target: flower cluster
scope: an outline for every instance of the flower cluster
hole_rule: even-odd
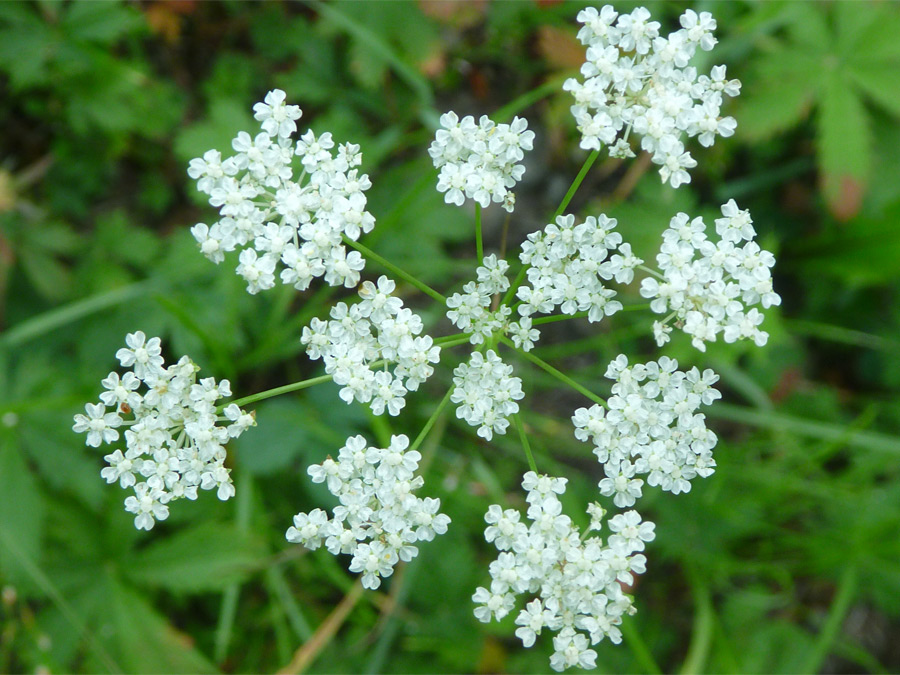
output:
[[[286,534],[287,540],[314,550],[322,545],[335,556],[340,553],[353,555],[349,570],[362,573],[362,586],[377,590],[382,579],[391,576],[394,566],[401,560],[408,562],[419,553],[415,542],[432,540],[435,535],[446,533],[450,518],[438,512],[441,500],[432,498],[420,499],[412,493],[424,484],[423,477],[414,475],[421,457],[419,451],[407,450],[409,442],[405,434],[391,437],[390,446],[385,449],[368,447],[364,436],[352,436],[340,450],[337,461],[327,458],[322,464],[310,466],[308,472],[314,483],[325,483],[330,492],[339,499],[340,505],[334,508],[332,520],[323,509],[297,514]]]
[[[780,296],[774,292],[770,268],[775,264],[774,256],[753,241],[756,234],[748,211],[739,209],[733,199],[721,207],[723,217],[714,221],[721,241],[714,243],[706,238],[706,226],[700,217],[691,220],[687,214],[680,213],[673,217],[663,236],[664,241],[657,262],[662,273],[659,279],[647,278],[642,281],[641,296],[652,299],[651,308],[654,312],[668,315],[665,321],[654,323],[654,332],[659,346],[668,341],[671,328],[667,323],[674,318],[677,326],[692,336],[692,345],[705,352],[705,341],[715,341],[720,332],[728,343],[750,338],[760,347],[767,343],[768,333],[758,329],[764,318],[762,313],[752,305],[759,304],[764,308],[780,305]]]
[[[661,179],[675,187],[691,181],[688,170],[697,164],[684,147],[683,137],[696,137],[703,146],[712,146],[716,135],[727,137],[734,133],[736,122],[732,117],[719,117],[724,95],[732,97],[739,95],[740,81],[726,79],[725,66],[715,66],[709,76],[698,76],[696,68],[687,66],[698,48],[708,52],[717,42],[712,34],[717,23],[708,12],[697,13],[689,9],[680,17],[681,28],[665,38],[659,35],[660,23],[651,20],[649,11],[642,7],[621,16],[609,4],[599,11],[588,7],[577,15],[583,25],[577,37],[587,47],[586,60],[580,70],[586,81],[568,79],[563,87],[574,95],[575,103],[571,109],[582,137],[581,148],[599,150],[602,144],[610,146],[610,155],[616,157],[634,157],[628,141],[631,131],[641,136],[641,148],[651,154],[652,161],[660,167]]]
[[[469,425],[478,427],[477,434],[490,442],[494,433],[504,434],[509,425],[508,416],[517,413],[519,409],[517,401],[524,397],[521,379],[512,375],[513,371],[512,365],[505,364],[493,350],[487,350],[486,354],[473,352],[468,362],[461,363],[454,371],[454,385],[450,400],[459,405],[456,413],[458,418],[466,421]]]
[[[281,263],[281,282],[304,291],[314,278],[323,277],[329,285],[354,287],[365,262],[356,251],[348,253],[342,243],[344,237],[354,241],[374,227],[374,218],[367,212],[365,192],[371,185],[367,176],[357,173],[362,158],[357,145],[345,144],[335,147],[331,134],[326,132],[317,137],[310,129],[295,143],[291,140],[302,112],[297,105],[285,105],[285,92],[276,89],[267,94],[264,102],[254,105],[255,117],[261,124],[261,132],[254,137],[245,132],[239,133],[232,143],[235,155],[223,160],[220,151],[211,150],[190,162],[189,175],[197,181],[198,190],[209,195],[209,203],[219,209],[221,218],[211,226],[201,223],[191,229],[204,255],[217,264],[224,259],[224,253],[241,247],[237,273],[246,280],[248,292],[253,293],[274,287],[276,268]],[[303,173],[295,179],[292,163],[295,156],[300,158]]]
[[[496,124],[485,115],[477,122],[471,115],[460,120],[454,112],[447,112],[439,118],[443,128],[438,130],[429,150],[435,167],[440,169],[437,189],[444,194],[446,203],[462,205],[466,197],[472,199],[486,209],[492,202],[501,203],[505,210],[513,212],[516,197],[510,190],[523,176],[525,169],[519,162],[524,158],[524,150],[532,150],[534,133],[527,129],[527,120],[517,117],[509,124]]]
[[[363,282],[359,291],[361,302],[348,306],[342,302],[336,304],[330,312],[331,320],[312,319],[311,325],[303,329],[301,340],[311,358],[324,360],[326,371],[341,388],[340,397],[349,404],[354,400],[369,404],[376,416],[386,412],[396,416],[405,405],[405,396],[408,391],[414,391],[435,371],[431,364],[439,362],[440,350],[428,335],[420,336],[423,326],[421,318],[403,305],[402,300],[391,295],[396,283],[382,275],[375,284],[370,281]],[[387,369],[388,364],[394,364],[393,372]]]
[[[573,417],[576,438],[594,443],[594,452],[604,467],[605,478],[598,484],[602,495],[612,496],[617,507],[631,507],[642,494],[643,480],[635,476],[646,475],[648,484],[676,494],[690,490],[690,480],[697,476],[706,477],[714,472],[715,463],[711,452],[718,439],[705,425],[705,416],[697,411],[701,405],[709,405],[722,396],[713,386],[719,377],[708,368],[701,374],[696,367],[687,372],[677,371],[677,360],[662,356],[659,361],[629,366],[625,355],[619,355],[608,367],[606,377],[615,381],[606,411],[598,405],[576,410]]]
[[[633,255],[629,244],[623,243],[621,235],[613,230],[618,222],[604,215],[587,217],[583,223],[576,225],[574,215],[562,215],[541,231],[530,234],[522,246],[521,261],[529,267],[527,272],[529,284],[517,288],[517,296],[522,302],[517,310],[524,316],[539,313],[550,314],[557,306],[565,315],[587,310],[589,321],[595,322],[622,309],[621,303],[613,299],[616,292],[603,286],[602,280],[614,280],[621,283],[630,283],[633,278],[633,269],[644,261]],[[607,259],[612,250],[619,251]]]
[[[519,511],[492,505],[486,515],[485,537],[501,552],[489,569],[492,580],[490,589],[479,587],[473,596],[476,617],[481,621],[500,620],[514,609],[516,596],[523,594],[538,595],[519,612],[515,622],[520,627],[515,631],[525,647],[531,647],[544,629],[556,632],[550,665],[557,672],[569,667],[594,668],[597,654],[591,647],[607,637],[614,643],[622,642],[620,626],[623,615],[635,613],[631,598],[623,593],[621,584],[633,585],[634,575],[645,572],[644,543],[654,540],[654,523],[644,522],[635,510],[615,516],[606,523],[613,533],[605,543],[597,535],[582,540],[582,533],[563,512],[558,495],[565,493],[566,479],[549,477],[528,472],[521,483],[527,494],[529,526],[522,522]],[[591,520],[589,530],[601,530],[604,512],[598,505],[588,507]]]
[[[100,474],[110,483],[119,482],[122,488],[133,488],[134,494],[125,500],[126,511],[134,514],[137,529],[151,529],[156,521],[168,518],[168,502],[180,498],[197,499],[198,489],[217,490],[218,499],[226,500],[235,494],[229,471],[224,465],[226,454],[224,445],[254,424],[254,417],[233,404],[226,407],[221,415],[216,410],[216,401],[231,395],[229,381],[205,378],[197,382],[198,367],[186,355],[174,364],[164,368],[160,338],[147,339],[142,331],[126,335],[126,346],[115,354],[122,366],[133,368],[121,377],[113,371],[101,383],[106,390],[100,395],[100,404],[86,404],[86,414],[75,415],[73,431],[87,433],[86,444],[93,447],[119,440],[118,428],[125,426],[125,453],[118,449],[105,457],[108,465]],[[134,417],[128,421],[122,415]]]

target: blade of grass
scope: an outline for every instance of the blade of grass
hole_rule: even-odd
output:
[[[633,617],[627,616],[622,619],[621,631],[628,647],[638,663],[645,671],[654,675],[660,675],[662,671],[654,659],[652,654],[640,634],[640,632],[635,625]]]
[[[100,659],[112,673],[121,673],[122,669],[100,643],[51,580],[35,562],[23,551],[19,547],[7,533],[1,522],[0,524],[0,541],[9,552],[18,560],[22,567],[35,583],[52,601],[75,630],[97,654]]]
[[[893,455],[900,455],[900,439],[875,432],[858,431],[848,427],[824,422],[798,418],[790,415],[759,411],[718,401],[704,410],[709,417],[727,420],[773,430],[784,430],[808,437],[829,441],[843,443],[850,446],[865,448]]]
[[[799,672],[819,673],[821,667],[838,637],[845,617],[855,596],[858,579],[858,568],[855,562],[846,567],[840,579],[834,601],[833,601],[824,625],[815,643],[812,648]]]
[[[146,294],[159,287],[159,281],[149,280],[116,289],[67,304],[23,321],[0,335],[0,347],[15,347],[100,311],[129,301]]]
[[[709,588],[704,578],[694,569],[689,567],[688,571],[694,603],[694,617],[690,643],[687,654],[680,670],[681,675],[691,675],[706,672],[707,668],[707,662],[711,645],[714,626],[714,613]]]

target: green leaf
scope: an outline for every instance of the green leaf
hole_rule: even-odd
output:
[[[70,4],[61,24],[71,37],[77,40],[89,41],[104,44],[111,44],[121,37],[144,25],[143,16],[134,9],[115,2],[97,2],[85,0],[79,0]]]
[[[126,672],[147,673],[213,673],[217,670],[211,662],[192,646],[192,639],[180,633],[149,605],[142,596],[114,580],[110,580],[110,616],[119,659]]]
[[[741,134],[753,138],[763,138],[788,128],[805,118],[814,104],[815,96],[822,83],[821,57],[816,57],[801,49],[777,50],[766,56],[755,67],[745,93],[741,97],[735,114]]]
[[[304,450],[313,440],[308,431],[309,417],[302,401],[295,399],[282,398],[265,402],[257,407],[257,426],[233,442],[238,463],[255,475],[269,475],[286,469]],[[339,399],[335,405],[344,405]]]
[[[192,592],[222,590],[232,583],[242,581],[262,563],[265,552],[260,542],[247,534],[238,531],[234,526],[213,522],[209,522],[154,543],[135,555],[126,567],[128,577],[138,584],[159,587],[175,592]]]
[[[57,300],[65,298],[70,295],[72,290],[70,270],[62,263],[40,250],[33,248],[23,248],[19,253],[21,262],[24,270],[35,290],[47,299]]]
[[[7,432],[0,440],[0,527],[3,535],[0,539],[0,569],[7,578],[14,583],[32,587],[31,576],[25,571],[29,560],[33,565],[40,557],[44,504],[33,476],[17,444]]]
[[[856,63],[850,66],[849,73],[855,84],[869,97],[876,103],[882,106],[895,116],[900,116],[900,64],[893,64],[885,62]]]
[[[861,101],[842,70],[836,69],[829,73],[821,102],[818,120],[818,161],[823,176],[825,197],[832,211],[841,216],[853,216],[858,210],[860,201],[869,177],[872,159],[872,151],[868,115]]]

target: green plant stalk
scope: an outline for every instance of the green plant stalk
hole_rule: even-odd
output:
[[[586,160],[553,216],[551,221],[555,221],[556,218],[563,213],[594,163],[598,157],[600,152],[599,150],[593,150]]]
[[[482,231],[482,209],[481,205],[476,203],[475,208],[475,228],[476,246],[477,264],[481,265],[484,257]]]
[[[694,603],[694,617],[690,644],[680,671],[681,675],[694,675],[708,671],[706,666],[712,641],[714,626],[714,613],[709,588],[704,578],[692,568],[688,571]]]
[[[844,619],[852,601],[855,597],[858,579],[858,565],[852,561],[845,569],[840,579],[835,599],[830,608],[824,625],[817,639],[800,670],[802,672],[819,672],[822,665],[839,636]]]
[[[216,412],[221,412],[225,406],[233,404],[241,406],[300,390],[324,383],[332,380],[332,376],[327,374],[321,376],[301,381],[275,388],[237,399],[231,401],[218,407]],[[375,362],[372,366],[377,366],[381,362]]]
[[[387,260],[364,245],[345,236],[342,237],[345,244],[357,250],[368,258],[378,263],[399,277],[403,279],[434,299],[444,304],[446,303],[446,298],[435,290]]]
[[[525,358],[596,403],[600,405],[604,408],[608,408],[605,401],[582,385],[573,380],[560,371],[541,359],[516,347],[509,338],[502,336],[501,341]]]
[[[496,111],[491,117],[496,122],[500,123],[509,120],[515,115],[546,97],[561,92],[563,83],[568,79],[577,75],[577,71],[574,71],[552,78],[535,88],[522,94]]]
[[[569,315],[565,314],[542,317],[532,320],[532,325],[539,325],[561,321],[570,319],[583,318],[588,316],[589,312],[583,311]]]
[[[621,631],[630,650],[638,663],[649,673],[655,675],[659,675],[663,672],[656,662],[651,652],[641,636],[639,630],[635,627],[633,618],[629,616],[623,618],[621,626]]]
[[[451,347],[470,342],[470,334],[465,333],[463,334],[459,334],[441,337],[434,340],[434,344],[443,348],[446,347]]]
[[[428,434],[449,402],[453,390],[452,386],[447,392],[433,412],[418,435],[410,446],[409,451],[417,450]]]
[[[536,465],[525,430],[522,422],[519,413],[515,413],[513,417],[515,425],[518,431],[527,460],[530,469],[536,473],[538,473]]]
[[[587,158],[576,177],[570,186],[566,194],[551,219],[554,223],[556,218],[561,215],[572,199],[592,166],[599,155],[599,150],[594,150]],[[509,300],[513,297],[518,287],[524,279],[528,266],[524,264],[503,299],[503,304],[508,304]]]

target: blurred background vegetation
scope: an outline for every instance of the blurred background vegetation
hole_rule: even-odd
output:
[[[330,495],[310,483],[304,468],[338,449],[347,435],[416,434],[449,384],[447,367],[389,424],[339,402],[333,384],[259,404],[258,426],[232,445],[237,498],[182,503],[151,533],[137,533],[122,506],[125,493],[99,478],[103,455],[71,432],[73,414],[95,399],[127,331],[161,335],[171,357],[186,353],[241,396],[319,373],[300,352],[299,329],[341,293],[320,286],[304,294],[281,288],[251,298],[228,264],[218,269],[200,256],[187,228],[214,217],[186,176],[187,162],[212,147],[227,150],[236,131],[254,128],[250,108],[273,86],[305,110],[301,125],[361,144],[377,228],[364,243],[444,291],[472,276],[472,213],[443,204],[426,151],[439,113],[491,114],[512,101],[538,135],[508,234],[511,253],[526,234],[544,225],[584,159],[560,82],[584,60],[574,19],[583,2],[493,2],[217,3],[142,1],[0,3],[0,504],[0,671],[269,672],[291,664],[315,672],[545,672],[551,637],[526,651],[513,636],[512,618],[487,627],[474,620],[470,595],[488,579],[482,515],[491,502],[520,507],[524,456],[514,435],[485,444],[450,415],[441,420],[425,444],[426,494],[440,497],[454,524],[379,591],[356,598],[346,560],[288,545],[283,536],[293,513],[329,504]],[[888,2],[698,3],[718,18],[720,45],[697,64],[702,71],[721,62],[745,87],[726,112],[738,118],[738,133],[709,149],[691,148],[700,163],[691,186],[673,191],[644,160],[596,164],[571,207],[583,215],[607,212],[643,258],[653,260],[661,231],[678,210],[714,218],[720,204],[732,197],[752,212],[763,246],[777,252],[776,285],[785,305],[767,315],[768,347],[715,344],[703,355],[678,338],[664,350],[686,366],[712,367],[721,374],[725,399],[709,411],[718,435],[718,472],[678,498],[649,489],[641,511],[658,525],[623,646],[599,645],[599,672],[896,672],[900,667],[900,181],[900,6]],[[568,512],[580,523],[601,471],[588,447],[573,439],[569,415],[586,402],[524,363],[518,363],[539,468],[569,477]],[[643,361],[659,354],[649,338],[651,317],[634,312],[594,327],[581,320],[548,325],[537,354],[602,394],[605,365],[620,351]],[[686,4],[649,4],[668,33]],[[488,251],[500,246],[502,219],[491,208],[485,216]],[[433,310],[423,309],[434,334],[450,331]],[[407,303],[427,308],[420,295],[402,288]],[[641,302],[633,286],[624,300]]]

